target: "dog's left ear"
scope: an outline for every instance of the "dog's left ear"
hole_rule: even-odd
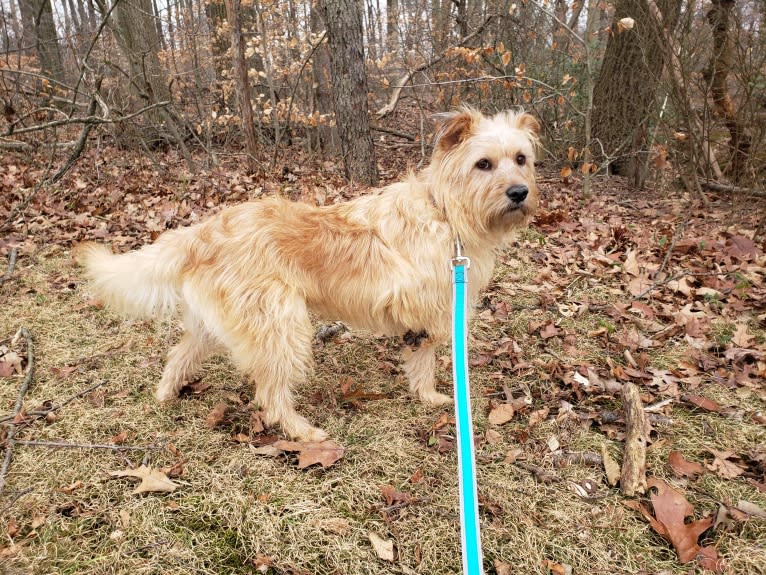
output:
[[[518,118],[518,127],[532,134],[536,138],[539,136],[541,128],[539,121],[535,117],[530,114],[526,113],[522,113]]]
[[[440,114],[436,115],[437,125],[434,141],[434,149],[446,152],[458,145],[470,136],[478,113],[468,108],[464,108],[459,111]]]

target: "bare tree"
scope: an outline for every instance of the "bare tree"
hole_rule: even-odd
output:
[[[364,62],[363,25],[360,4],[354,0],[322,0],[320,5],[326,27],[330,57],[334,107],[346,175],[348,179],[368,185],[377,185],[378,175],[368,109],[368,88]]]
[[[20,0],[19,2],[24,30],[24,38],[35,47],[35,51],[39,59],[41,71],[46,75],[62,84],[65,80],[65,72],[50,0]]]
[[[614,20],[619,23],[623,18],[632,18],[635,22],[634,28],[621,30],[615,26],[612,35],[609,39],[598,79],[594,87],[593,102],[593,134],[609,158],[612,172],[629,177],[636,186],[642,187],[645,176],[643,168],[646,158],[650,116],[656,101],[657,89],[661,82],[662,73],[666,63],[662,32],[643,3],[632,0],[617,0]],[[664,25],[671,32],[679,19],[681,0],[659,0],[657,4],[661,12]]]
[[[713,0],[711,8],[706,16],[713,30],[713,52],[709,66],[705,73],[706,78],[709,82],[714,108],[718,116],[722,119],[730,134],[731,160],[728,167],[727,173],[735,179],[743,178],[746,174],[746,167],[750,154],[751,141],[746,128],[740,120],[729,92],[728,79],[735,55],[731,35],[731,29],[734,18],[732,12],[735,4],[735,0]]]
[[[240,17],[240,0],[225,0],[227,19],[229,23],[232,51],[232,58],[236,81],[237,94],[242,122],[242,126],[245,137],[248,160],[249,171],[255,171],[256,165],[257,136],[254,125],[247,66],[245,59],[245,47],[242,37]]]

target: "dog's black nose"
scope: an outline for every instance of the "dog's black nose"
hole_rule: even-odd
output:
[[[527,186],[523,185],[513,185],[506,190],[506,196],[513,202],[517,204],[521,204],[526,198],[528,194],[529,190]]]

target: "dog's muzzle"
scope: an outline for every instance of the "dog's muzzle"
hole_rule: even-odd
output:
[[[528,196],[529,190],[526,185],[513,185],[508,188],[505,193],[508,198],[512,204],[512,208],[519,208],[523,203]]]

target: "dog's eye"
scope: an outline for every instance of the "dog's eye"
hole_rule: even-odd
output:
[[[523,166],[527,163],[526,162],[527,159],[525,155],[520,153],[516,157],[516,161],[519,166]]]
[[[490,170],[492,168],[492,164],[490,160],[489,160],[485,158],[480,160],[475,164],[475,165],[477,169],[484,171]]]

